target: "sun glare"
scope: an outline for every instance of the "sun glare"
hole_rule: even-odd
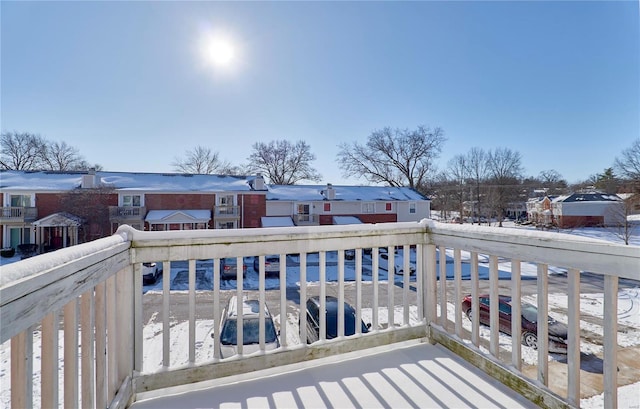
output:
[[[215,67],[224,68],[231,67],[234,63],[236,59],[236,49],[232,41],[227,38],[219,36],[209,36],[208,38],[204,39],[202,47],[203,56],[207,64]]]

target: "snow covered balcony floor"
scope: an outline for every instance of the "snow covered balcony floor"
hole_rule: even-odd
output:
[[[218,408],[330,408],[382,408],[386,407],[409,408],[461,408],[466,407],[489,408],[533,408],[537,406],[500,382],[491,377],[442,346],[407,341],[402,343],[388,345],[357,352],[347,353],[306,363],[288,365],[202,383],[165,389],[140,395],[139,400],[132,405],[131,409]]]
[[[527,401],[546,407],[580,406],[585,375],[580,365],[586,339],[580,301],[582,288],[595,285],[602,294],[602,334],[595,348],[602,363],[599,376],[605,407],[617,407],[619,380],[638,375],[618,360],[618,351],[631,335],[627,326],[618,331],[618,284],[639,281],[640,248],[556,233],[436,223],[426,220],[419,223],[226,230],[143,232],[124,226],[113,236],[2,266],[0,280],[1,403],[3,407],[143,407],[152,394],[166,395],[177,388],[191,390],[180,404],[207,398],[208,393],[248,405],[303,406],[314,396],[311,406],[339,406],[343,403],[389,406],[388,395],[415,406],[482,406],[483,399],[493,399],[491,406],[528,406]],[[256,353],[238,344],[237,355],[223,359],[219,331],[223,309],[231,296],[250,297],[269,308],[279,331],[279,347],[266,350],[266,315],[260,310]],[[353,305],[356,322],[371,324],[367,332],[357,325],[354,335],[344,333],[343,310],[340,306],[336,339],[326,339],[327,321],[321,313],[317,340],[308,345],[305,300],[318,295],[322,311],[329,295]],[[497,300],[500,293],[533,303],[537,308],[537,350],[521,345],[520,303],[513,303],[512,337],[500,332]],[[567,324],[567,346],[560,372],[550,349],[548,315],[552,314]],[[162,278],[154,288],[143,285],[143,263],[163,263]],[[487,293],[491,299],[490,326],[479,325],[479,295]],[[221,259],[235,258],[238,274],[236,280],[221,280]],[[550,309],[549,286],[565,294],[562,317]],[[266,275],[265,256],[277,255],[279,269]],[[300,380],[278,395],[278,376]],[[462,309],[461,299],[469,293],[473,299],[470,320]],[[214,389],[202,389],[202,382],[219,383]],[[237,339],[244,339],[243,324],[236,328]],[[242,383],[249,394],[236,395]],[[347,389],[355,380],[364,388]],[[155,403],[172,405],[169,397]]]

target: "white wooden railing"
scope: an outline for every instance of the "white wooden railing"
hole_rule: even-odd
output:
[[[188,383],[416,338],[444,345],[535,402],[545,406],[580,405],[580,350],[579,311],[580,271],[587,271],[604,276],[604,406],[617,406],[617,287],[619,278],[640,279],[640,249],[555,233],[436,223],[426,220],[419,223],[228,230],[144,232],[123,226],[111,237],[49,253],[3,267],[0,279],[0,343],[11,342],[11,407],[54,406],[75,407],[127,407],[138,393]],[[238,276],[236,290],[220,290],[220,258],[237,257],[239,272],[245,256],[257,256],[260,263],[257,296],[264,305],[269,291],[279,291],[281,348],[265,352],[263,329],[259,353],[228,358],[220,359],[216,336],[212,358],[202,359],[198,353],[203,347],[196,337],[196,327],[203,313],[196,314],[198,303],[205,296],[212,308],[204,314],[217,325],[226,292],[244,295],[242,275]],[[304,317],[304,301],[313,291],[323,299],[329,292],[353,303],[360,319],[364,302],[371,306],[372,331],[320,341],[312,344],[289,342],[287,331],[298,330],[284,325],[290,305],[286,297],[287,255],[299,254],[299,297]],[[539,314],[538,369],[536,379],[528,379],[521,371],[521,342],[512,342],[511,361],[502,361],[499,352],[496,297],[499,292],[498,259],[510,261],[512,278],[508,283],[513,299],[521,299],[520,265],[535,262],[538,270],[537,299]],[[557,395],[549,389],[548,349],[546,320],[548,286],[546,273],[549,266],[566,267],[568,292],[568,385],[566,397]],[[463,315],[459,304],[465,291],[461,280],[462,252],[470,252],[470,294],[478,296],[480,286],[478,276],[479,256],[488,258],[490,276],[487,283],[492,302],[491,329],[488,351],[482,347],[476,314],[469,337],[462,329]],[[176,324],[172,316],[176,295],[171,289],[171,263],[187,263],[189,288],[183,295],[189,329],[187,362],[172,365],[172,332]],[[410,277],[409,257],[402,259],[404,273],[395,280],[380,280],[377,273],[365,281],[363,271],[378,271],[380,248],[392,255],[397,248],[405,255],[415,251],[416,276]],[[163,261],[164,271],[159,307],[151,307],[142,290],[141,263]],[[149,307],[162,318],[160,357],[145,355],[144,314]],[[197,262],[211,259],[213,268],[213,290],[202,293],[196,290]],[[267,290],[264,269],[264,255],[280,255],[279,289]],[[344,250],[356,248],[353,281],[346,282]],[[305,264],[307,254],[318,253],[318,282],[306,283],[312,267]],[[327,277],[327,255],[337,251],[337,278]],[[437,279],[446,275],[446,252],[453,252],[454,280]],[[513,322],[514,339],[520,340],[520,321]],[[40,369],[40,385],[33,386],[34,372]],[[305,339],[305,325],[299,325],[300,339]],[[152,358],[163,363],[158,366],[145,364]],[[453,318],[447,314],[448,305],[455,305]],[[363,249],[372,249],[371,258],[363,257]],[[41,357],[41,366],[34,365],[35,357]],[[477,297],[472,308],[477,315]],[[40,352],[34,339],[40,339]],[[393,311],[402,312],[398,320]]]

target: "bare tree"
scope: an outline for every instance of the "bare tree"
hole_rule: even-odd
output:
[[[467,184],[468,174],[467,157],[463,155],[455,155],[448,163],[446,174],[447,174],[447,178],[451,183],[452,188],[451,192],[459,214],[459,223],[463,223],[464,211],[464,202],[467,195]]]
[[[7,132],[2,134],[0,141],[2,148],[0,151],[0,168],[8,170],[43,170],[60,171],[97,169],[101,169],[100,165],[91,165],[81,156],[76,148],[68,145],[64,142],[52,142],[45,139],[38,135],[29,133]]]
[[[443,144],[446,140],[443,130],[439,128],[431,129],[425,126],[420,126],[415,130],[386,128],[374,131],[369,137],[365,146],[355,142],[351,144],[344,143],[339,146],[338,161],[345,177],[363,177],[371,183],[387,183],[392,186],[408,186],[422,191],[426,190],[428,175],[435,171],[434,160],[439,156]]]
[[[29,133],[21,133],[15,132],[3,132],[0,138],[0,166],[6,170],[37,170],[41,168],[42,164],[41,160],[43,151],[46,151],[46,142],[41,136]]]
[[[633,233],[632,225],[629,220],[629,215],[633,214],[633,210],[639,203],[638,194],[630,194],[620,199],[620,202],[613,205],[608,208],[604,216],[607,227],[612,233],[623,241],[627,245],[629,245],[629,241]]]
[[[640,190],[640,139],[638,139],[633,142],[632,146],[622,151],[621,156],[615,159],[615,166],[620,176],[627,179],[631,180],[636,187],[637,190]]]
[[[82,169],[86,163],[79,154],[77,149],[68,145],[64,142],[53,142],[46,144],[42,152],[42,162],[44,166],[44,170],[62,171]]]
[[[520,188],[519,181],[522,175],[521,156],[519,152],[513,151],[507,148],[498,148],[489,152],[487,161],[490,177],[492,197],[492,206],[498,217],[500,228],[509,203],[517,201]]]
[[[259,172],[268,177],[270,183],[284,185],[293,185],[302,180],[317,181],[321,180],[321,176],[316,169],[311,166],[311,162],[316,159],[315,155],[311,153],[310,146],[305,142],[300,140],[295,143],[285,140],[279,140],[266,143],[261,142],[255,143],[252,147],[253,151],[248,159],[249,163],[248,170],[253,173]]]
[[[201,146],[197,146],[192,150],[186,151],[185,158],[176,158],[172,165],[176,172],[194,174],[237,174],[237,168],[230,163],[221,159],[218,152],[214,152],[209,148]]]
[[[73,189],[64,193],[60,197],[60,208],[64,209],[70,213],[81,218],[83,223],[80,229],[81,241],[85,242],[100,238],[110,233],[109,206],[117,204],[117,194],[112,186],[105,185],[99,185],[94,188],[83,188]]]
[[[488,160],[487,153],[482,149],[474,146],[467,154],[466,164],[470,178],[475,187],[475,202],[472,209],[472,218],[483,216],[481,196],[481,186],[485,181],[488,175]]]

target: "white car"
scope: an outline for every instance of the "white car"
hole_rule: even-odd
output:
[[[239,307],[237,296],[232,296],[222,315],[221,325],[219,330],[220,342],[220,354],[221,358],[226,358],[238,354],[237,329],[238,307],[242,308],[243,321],[243,354],[250,354],[260,350],[259,325],[259,300],[249,300],[244,297]],[[265,303],[264,309],[265,325],[265,350],[273,350],[280,347],[278,335],[271,315]],[[214,337],[217,335],[213,334],[210,336]]]
[[[147,262],[142,264],[142,268],[143,284],[152,284],[156,282],[159,275],[160,275],[161,271],[155,262]]]
[[[394,256],[394,273],[399,275],[404,274],[404,264],[403,257],[396,249]],[[379,268],[388,271],[389,269],[389,254],[385,251],[381,251],[379,255]],[[409,266],[411,275],[415,274],[416,270],[416,266],[410,263]]]

